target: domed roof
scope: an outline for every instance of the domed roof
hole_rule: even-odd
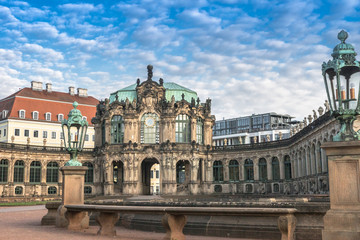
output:
[[[189,102],[191,102],[192,97],[196,100],[198,96],[196,92],[180,85],[176,83],[170,82],[164,82],[163,85],[165,89],[165,97],[167,101],[171,101],[172,96],[176,97],[175,98],[175,101],[179,101],[182,100],[182,94],[184,94],[184,99]],[[109,99],[111,104],[116,99],[116,95],[118,96],[118,100],[121,101],[125,101],[127,97],[128,98],[130,102],[137,98],[136,88],[137,84],[133,84],[129,86],[119,90],[111,94]]]

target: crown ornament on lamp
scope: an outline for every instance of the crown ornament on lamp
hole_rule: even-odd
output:
[[[77,159],[78,153],[82,151],[84,145],[86,133],[88,127],[88,123],[82,116],[80,110],[76,109],[79,104],[75,101],[73,104],[74,109],[70,110],[67,121],[65,118],[62,122],[62,128],[64,139],[64,144],[65,148],[70,155],[70,160],[64,166],[83,166]]]
[[[360,65],[356,58],[357,53],[355,51],[353,46],[345,42],[348,37],[348,33],[343,30],[338,33],[338,39],[342,42],[335,46],[332,55],[333,59],[327,62],[322,64],[322,72],[329,102],[330,110],[335,118],[339,120],[341,127],[339,133],[333,137],[333,141],[351,141],[360,139],[360,134],[353,129],[353,123],[356,118],[356,116],[360,114],[359,96],[360,82],[360,75],[356,73],[360,72]]]

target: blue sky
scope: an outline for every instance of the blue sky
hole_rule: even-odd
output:
[[[0,75],[1,87],[0,98],[6,97],[21,88],[30,86],[31,81],[51,82],[55,90],[66,91],[69,86],[88,88],[89,94],[101,99],[109,97],[110,93],[134,83],[137,78],[146,79],[146,66],[151,63],[154,67],[154,80],[161,78],[168,82],[175,82],[196,91],[203,103],[209,96],[212,100],[212,111],[218,119],[235,117],[256,113],[274,112],[293,115],[298,119],[302,119],[323,104],[326,97],[321,71],[321,63],[330,59],[333,47],[338,43],[337,34],[342,28],[350,33],[348,41],[360,52],[360,1],[355,0],[339,1],[292,1],[200,0],[92,1],[18,1],[0,0]]]

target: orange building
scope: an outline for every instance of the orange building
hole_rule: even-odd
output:
[[[43,89],[43,83],[32,81],[31,88],[24,88],[0,101],[0,142],[14,143],[19,144],[42,145],[60,147],[63,143],[63,137],[61,125],[61,121],[66,118],[69,111],[73,108],[72,103],[75,101],[79,103],[78,108],[89,123],[85,145],[84,148],[94,148],[94,129],[91,123],[91,119],[95,116],[96,110],[96,106],[99,102],[97,99],[87,94],[87,89],[79,88],[75,94],[75,87],[69,87],[69,93],[63,92],[52,91],[52,84],[47,83],[45,89]]]

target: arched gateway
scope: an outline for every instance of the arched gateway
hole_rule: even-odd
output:
[[[155,165],[159,165],[159,163],[157,159],[153,158],[146,158],[142,161],[141,166],[141,187],[142,193],[143,195],[147,195],[159,193],[161,192],[160,188],[161,184],[160,185],[161,180],[160,173],[160,167],[154,168]]]

